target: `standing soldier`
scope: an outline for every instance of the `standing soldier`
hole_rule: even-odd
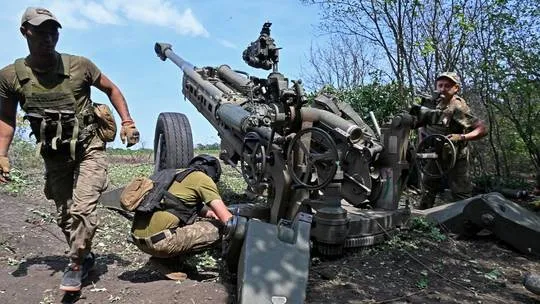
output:
[[[442,111],[442,118],[435,124],[427,124],[422,128],[420,137],[422,138],[434,134],[443,134],[455,144],[457,154],[455,166],[447,173],[446,177],[454,200],[461,200],[470,197],[472,193],[472,185],[468,171],[469,161],[468,141],[478,140],[487,134],[487,129],[484,122],[473,115],[463,98],[459,97],[457,94],[460,88],[460,77],[454,72],[443,72],[436,79],[436,90],[439,96],[434,104],[424,106]],[[441,179],[428,176],[424,174],[422,180],[424,190],[419,208],[424,209],[433,207],[437,193],[440,187]]]
[[[106,105],[94,105],[90,98],[91,86],[95,86],[106,94],[122,120],[121,139],[129,147],[139,142],[139,134],[129,113],[127,104],[119,88],[88,59],[83,57],[57,53],[56,49],[61,25],[55,16],[45,8],[28,7],[22,17],[20,31],[27,41],[30,54],[26,57],[18,59],[13,63],[0,70],[0,183],[6,183],[9,179],[10,166],[8,156],[8,150],[14,135],[17,107],[20,103],[37,141],[37,148],[45,162],[45,196],[55,201],[57,212],[57,223],[65,235],[69,248],[69,261],[59,289],[72,292],[80,290],[82,281],[94,263],[94,255],[90,252],[92,240],[98,224],[96,209],[97,200],[107,186],[107,163],[105,151],[105,142],[114,140],[116,126],[111,112]]]

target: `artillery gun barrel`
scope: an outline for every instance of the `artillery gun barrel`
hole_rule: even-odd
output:
[[[215,100],[219,100],[223,94],[223,92],[209,82],[204,79],[195,71],[195,67],[190,63],[179,56],[172,50],[172,45],[165,43],[156,43],[154,48],[156,53],[160,59],[164,61],[168,58],[180,68],[183,72],[183,73],[194,81],[199,85]]]
[[[217,130],[220,125],[215,121],[216,117],[225,125],[240,134],[244,134],[250,130],[255,131],[265,138],[269,139],[271,135],[271,130],[267,127],[252,127],[249,120],[251,113],[238,105],[230,103],[223,97],[224,91],[219,89],[219,87],[204,79],[195,69],[193,65],[173,52],[171,45],[166,43],[155,43],[155,51],[159,58],[164,61],[168,58],[176,64],[184,73],[184,77],[189,79],[191,83],[195,84],[197,88],[205,92],[212,100],[210,101],[213,105],[211,111],[208,106],[204,106],[195,98],[190,98],[190,96],[186,96],[190,101]],[[249,79],[234,71],[228,65],[223,65],[218,68],[218,74],[230,84],[238,90],[245,90],[250,83]],[[183,94],[190,94],[188,91]]]

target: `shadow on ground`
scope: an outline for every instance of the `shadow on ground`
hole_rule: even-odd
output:
[[[28,275],[28,268],[34,265],[42,266],[45,265],[52,271],[50,275],[51,277],[59,272],[63,272],[70,260],[65,256],[53,255],[49,256],[28,258],[18,265],[17,269],[11,273],[12,276],[17,277],[22,277]],[[94,267],[90,270],[89,275],[83,284],[84,287],[90,284],[89,282],[98,282],[100,277],[109,271],[107,265],[117,264],[123,267],[129,266],[131,262],[123,259],[123,258],[115,254],[110,253],[100,255],[96,253],[96,262]]]

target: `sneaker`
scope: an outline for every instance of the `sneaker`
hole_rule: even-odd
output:
[[[82,272],[81,281],[85,281],[88,276],[89,272],[93,267],[95,263],[95,255],[91,252],[89,252],[84,259],[82,265]]]
[[[171,280],[179,281],[181,282],[187,280],[187,274],[183,272],[177,271],[176,267],[171,267],[171,265],[167,265],[167,260],[153,257],[151,257],[148,262],[147,264],[152,268],[152,270],[156,271],[161,274],[167,278]]]
[[[69,264],[64,273],[60,286],[60,290],[68,292],[75,292],[80,291],[81,287],[82,275],[81,265]]]

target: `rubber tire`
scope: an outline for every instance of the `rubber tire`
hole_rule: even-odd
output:
[[[191,128],[188,118],[183,113],[167,112],[159,114],[156,124],[154,142],[154,157],[155,171],[159,171],[164,169],[183,168],[187,167],[189,162],[194,156],[193,142]],[[159,148],[160,153],[165,153],[161,157],[161,161],[157,160]],[[161,136],[161,149],[160,146],[160,134]]]

